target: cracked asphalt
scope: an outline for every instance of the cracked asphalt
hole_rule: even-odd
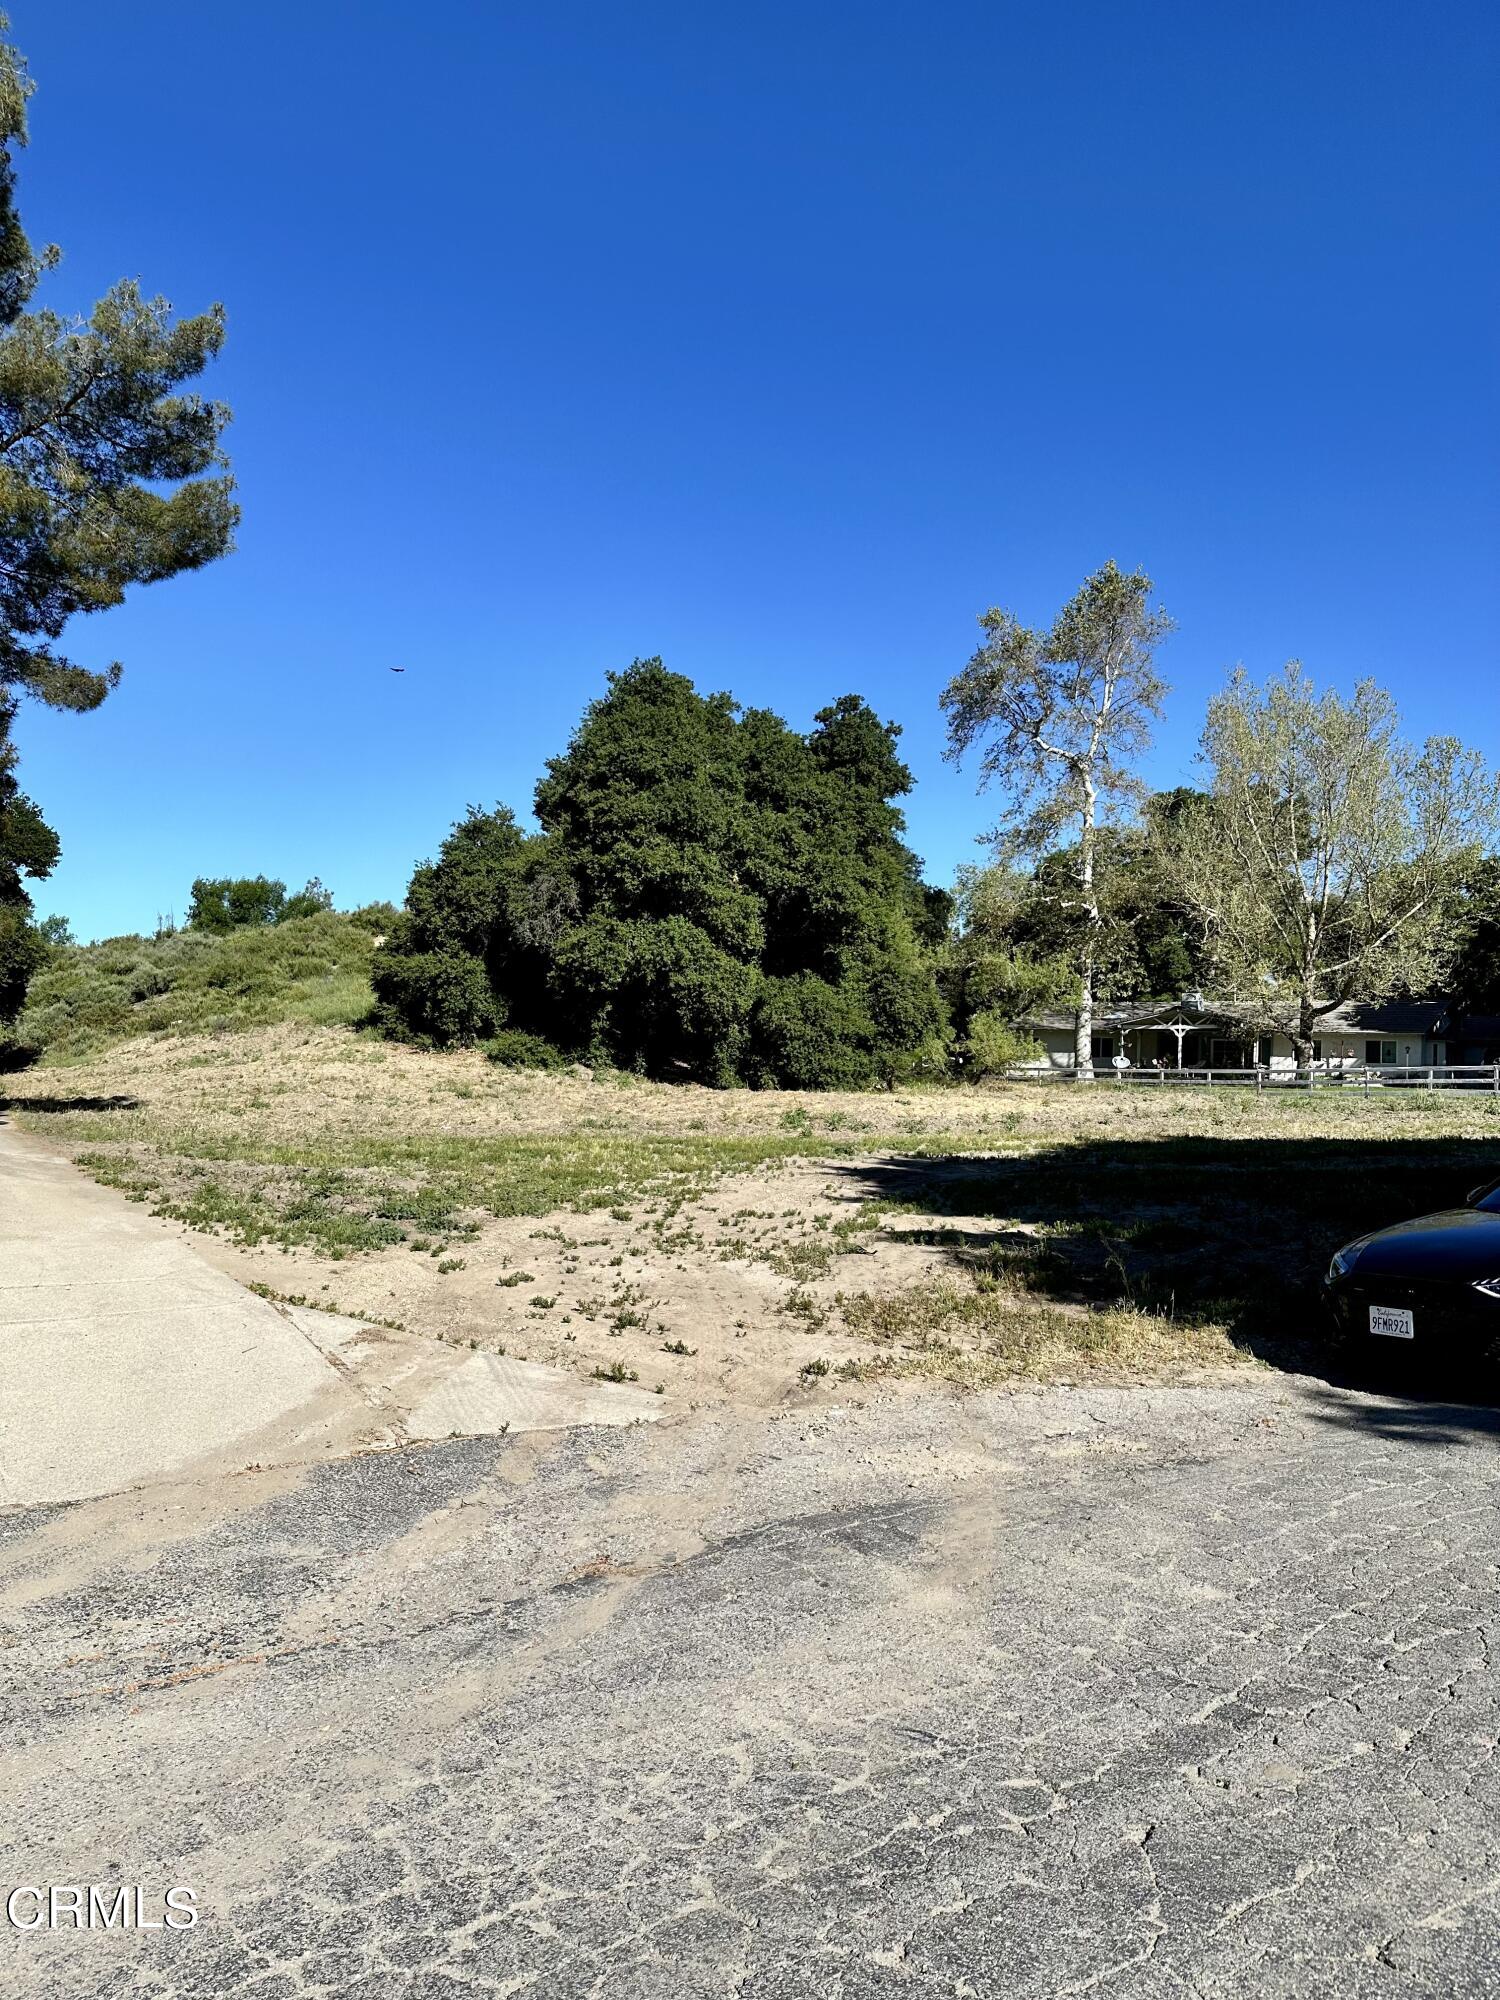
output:
[[[1500,1994],[1500,1702],[1492,1654],[1500,1538],[1496,1412],[1258,1375],[1238,1387],[897,1396],[856,1406],[703,1414],[647,1427],[446,1443],[0,1516],[6,1883],[192,1886],[202,1920],[183,1931],[0,1931],[0,1990],[25,1995],[459,2000],[467,1995],[974,1997]]]

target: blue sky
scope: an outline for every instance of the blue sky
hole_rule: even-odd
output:
[[[78,658],[125,661],[123,685],[94,716],[24,714],[22,775],[64,838],[65,860],[36,898],[87,936],[151,927],[201,873],[321,874],[342,905],[394,895],[470,800],[528,806],[534,781],[608,671],[644,654],[806,727],[815,708],[852,689],[905,726],[911,840],[943,881],[987,822],[970,773],[943,765],[938,691],[973,648],[975,613],[997,601],[1040,623],[1106,557],[1148,569],[1179,628],[1161,660],[1174,692],[1147,776],[1164,785],[1188,776],[1205,699],[1237,660],[1262,674],[1298,654],[1322,682],[1373,675],[1396,691],[1413,734],[1449,729],[1500,753],[1496,561],[1496,10],[1488,5],[1111,3],[706,6],[271,0],[255,7],[10,0],[14,33],[39,83],[21,175],[26,224],[67,252],[49,299],[76,308],[127,273],[189,310],[222,298],[231,335],[210,387],[229,401],[244,520],[237,554],[70,630]]]

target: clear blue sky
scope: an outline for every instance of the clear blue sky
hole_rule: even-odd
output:
[[[394,895],[470,800],[528,806],[534,781],[608,671],[644,654],[806,727],[815,708],[852,689],[905,726],[912,842],[944,881],[986,823],[970,774],[942,765],[938,690],[973,647],[975,613],[996,601],[1039,623],[1106,557],[1149,569],[1180,628],[1162,659],[1174,692],[1148,775],[1166,785],[1188,774],[1206,697],[1236,660],[1263,674],[1295,653],[1325,682],[1372,674],[1397,691],[1413,734],[1450,729],[1499,752],[1496,316],[1498,11],[1487,0],[1204,6],[1200,0],[928,5],[493,4],[493,0],[268,0],[254,7],[10,0],[14,34],[39,82],[21,188],[27,226],[67,251],[50,299],[78,307],[126,273],[188,310],[222,298],[231,336],[211,389],[229,400],[244,519],[237,555],[71,628],[78,657],[126,662],[124,684],[94,716],[24,715],[23,776],[64,838],[65,862],[37,898],[89,936],[151,926],[200,873],[321,874],[343,904]]]

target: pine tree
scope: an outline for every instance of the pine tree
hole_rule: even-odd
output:
[[[22,695],[75,712],[96,708],[119,680],[120,666],[92,671],[68,657],[57,645],[71,617],[116,607],[130,588],[202,566],[228,551],[238,515],[220,437],[230,414],[225,406],[183,390],[221,349],[225,327],[222,307],[176,322],[165,299],[144,297],[131,280],[115,285],[83,319],[31,305],[40,281],[60,263],[58,248],[33,249],[15,205],[15,153],[27,142],[27,106],[33,87],[18,51],[0,38],[0,1021],[19,1009],[33,953],[24,876],[43,875],[56,859],[57,843],[16,787],[11,731]]]

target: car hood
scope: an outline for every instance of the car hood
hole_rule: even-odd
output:
[[[1469,1209],[1443,1211],[1397,1225],[1360,1240],[1354,1268],[1357,1275],[1419,1275],[1470,1280],[1500,1276],[1500,1215]]]

